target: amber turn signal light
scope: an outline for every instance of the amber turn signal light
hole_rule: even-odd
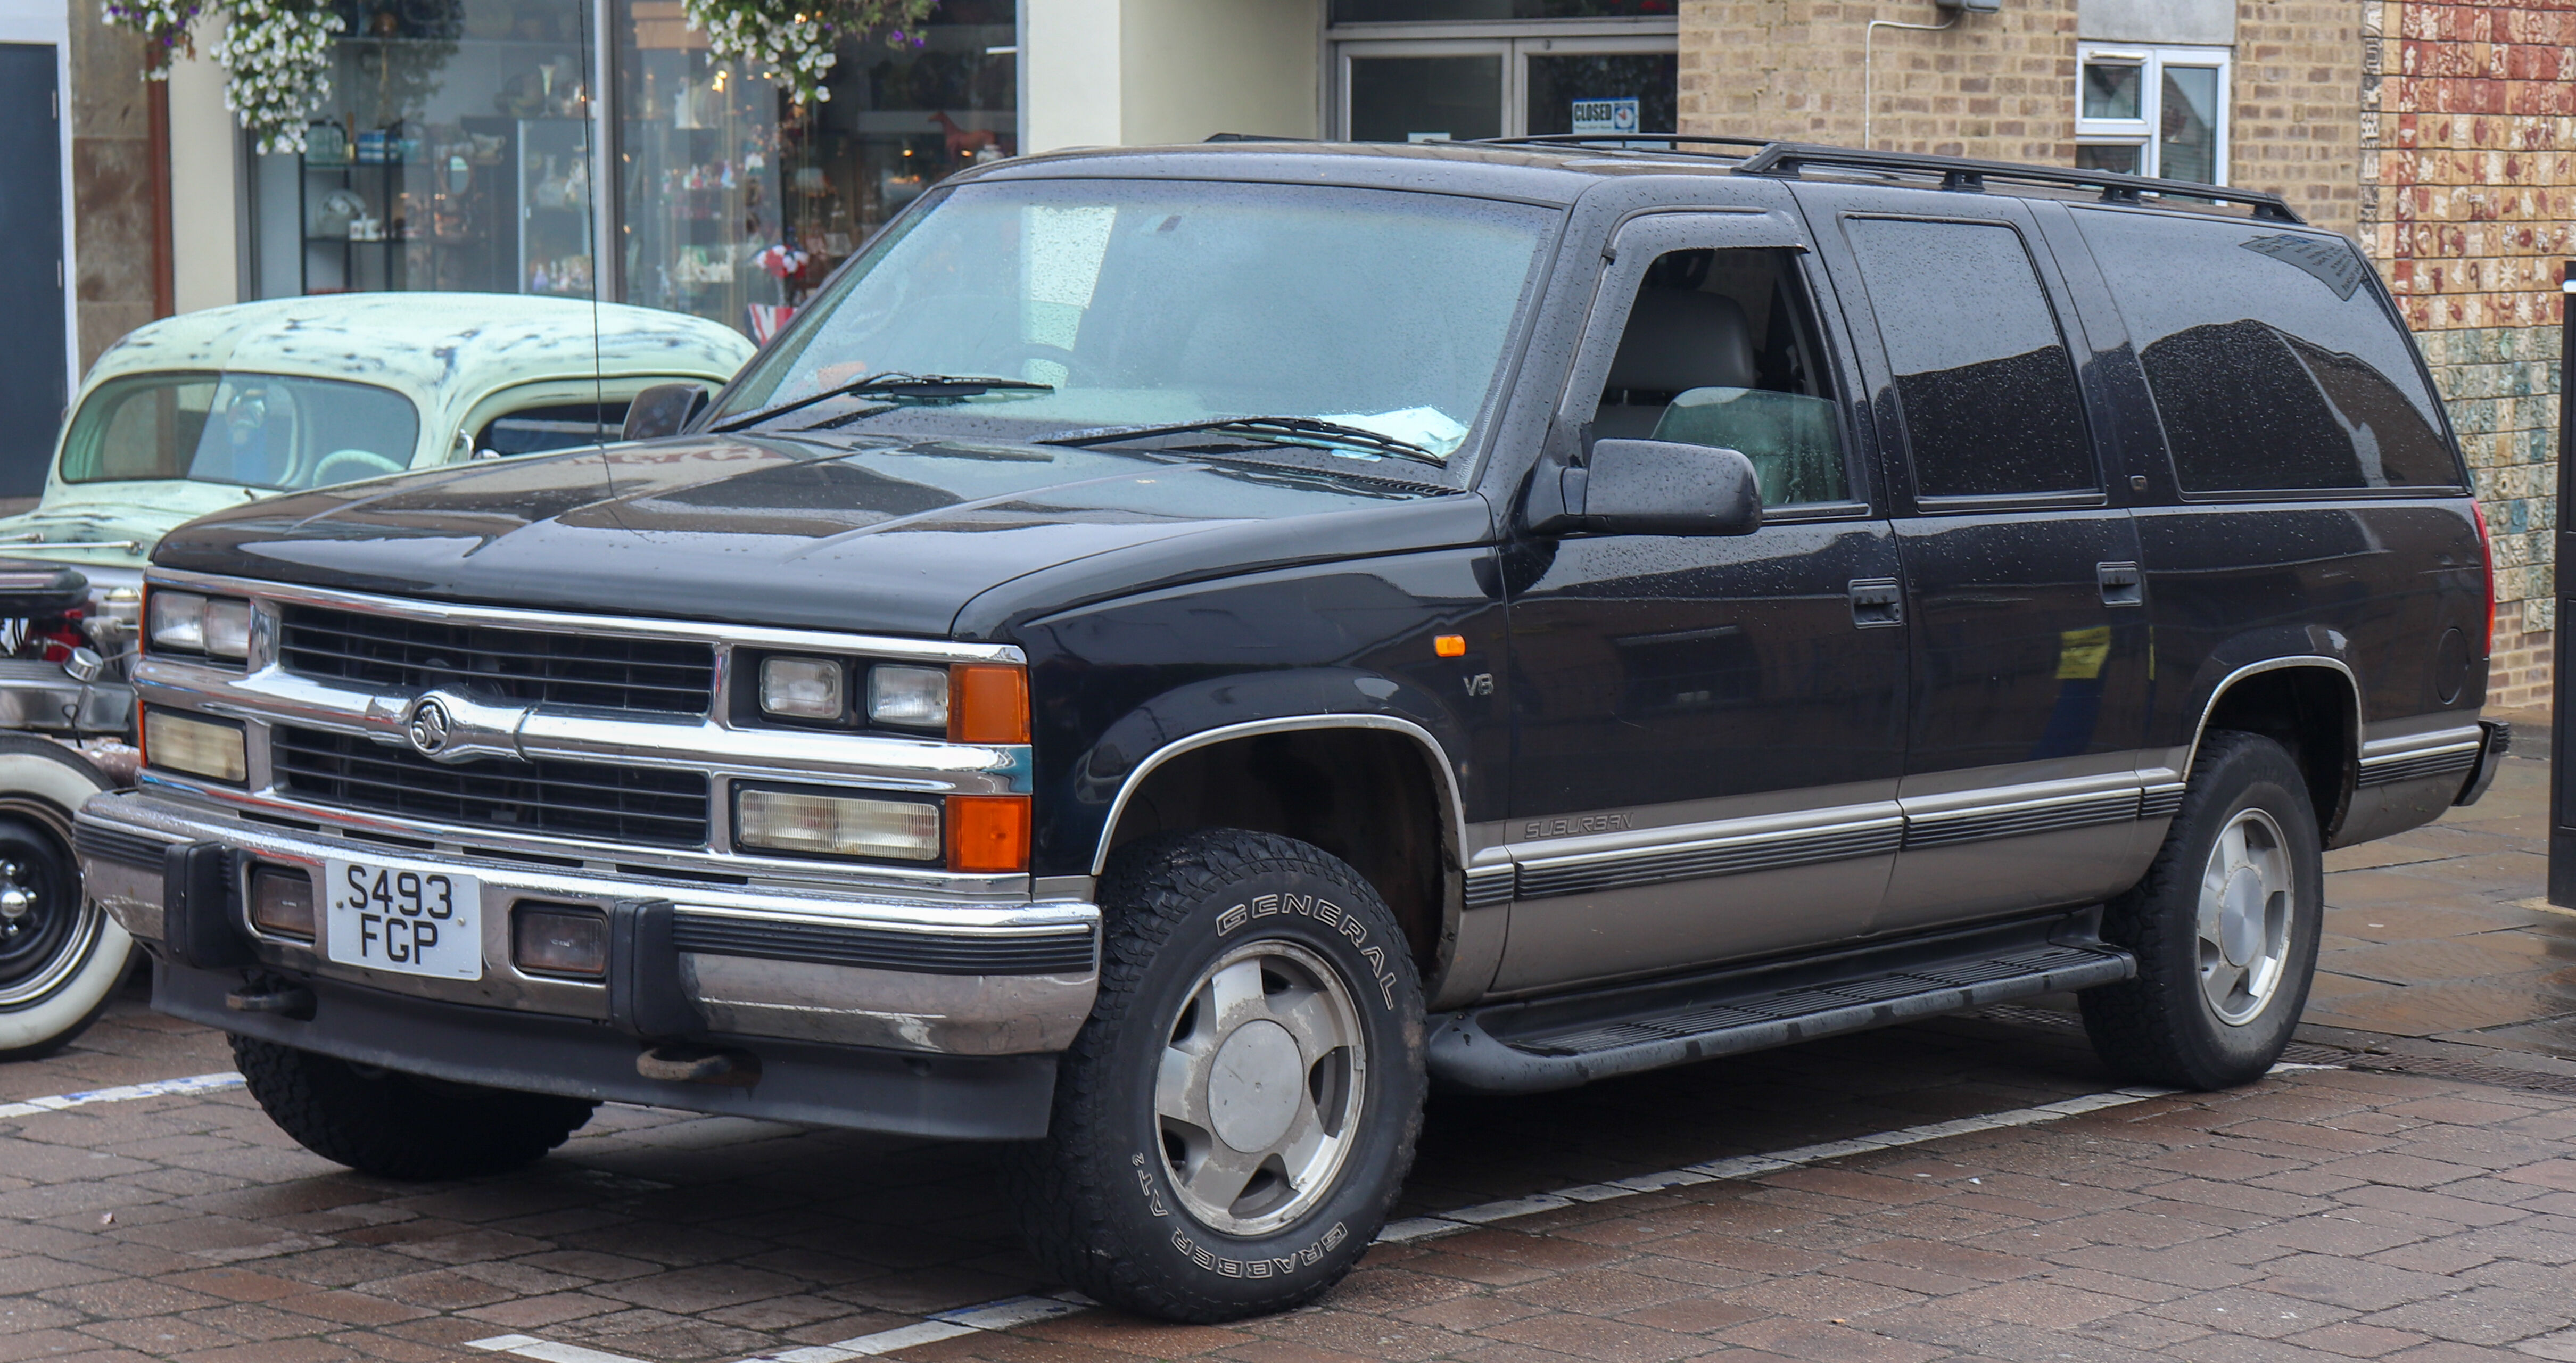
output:
[[[952,670],[953,697],[949,717],[950,740],[961,742],[1005,744],[1022,744],[1030,741],[1030,704],[1026,671],[1018,667],[980,664],[957,664]]]
[[[1436,657],[1452,658],[1464,656],[1466,650],[1466,642],[1463,635],[1451,634],[1435,635],[1434,645]]]
[[[1030,798],[1026,796],[951,796],[947,798],[948,866],[953,871],[990,872],[1019,872],[1029,868]]]

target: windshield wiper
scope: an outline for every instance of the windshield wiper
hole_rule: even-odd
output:
[[[890,372],[869,375],[826,389],[808,397],[762,409],[710,425],[709,431],[720,433],[735,431],[842,396],[878,397],[898,401],[944,401],[976,396],[991,392],[1054,392],[1054,385],[1008,378],[935,375]]]
[[[1439,467],[1447,465],[1445,456],[1426,447],[1359,426],[1309,417],[1289,416],[1258,416],[1209,419],[1195,422],[1109,427],[1061,432],[1032,443],[1084,447],[1155,436],[1204,432],[1245,435],[1272,443],[1337,446],[1405,457]]]

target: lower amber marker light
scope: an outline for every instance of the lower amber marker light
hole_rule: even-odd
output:
[[[1030,838],[1030,796],[949,796],[947,802],[949,869],[957,871],[992,872],[1019,872],[1028,869]]]

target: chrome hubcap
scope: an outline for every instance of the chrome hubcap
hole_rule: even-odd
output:
[[[1178,1197],[1195,1217],[1212,1229],[1236,1235],[1259,1235],[1295,1220],[1324,1195],[1344,1161],[1365,1094],[1366,1046],[1350,991],[1325,960],[1301,947],[1284,941],[1260,941],[1235,947],[1202,973],[1171,1022],[1155,1082],[1155,1108],[1168,1174]]]
[[[2221,1022],[2241,1026],[2262,1012],[2286,975],[2295,882],[2286,840],[2276,820],[2260,809],[2239,812],[2217,838],[2202,878],[2196,927],[2198,970],[2204,996]]]

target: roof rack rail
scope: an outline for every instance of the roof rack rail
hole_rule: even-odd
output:
[[[1989,180],[2099,189],[2103,202],[2136,204],[2147,194],[2248,205],[2256,218],[2299,225],[2305,221],[2278,194],[2114,172],[2040,166],[1895,151],[1875,151],[1788,142],[1771,142],[1735,166],[1736,173],[1797,178],[1807,165],[1939,176],[1944,190],[1981,192]]]

